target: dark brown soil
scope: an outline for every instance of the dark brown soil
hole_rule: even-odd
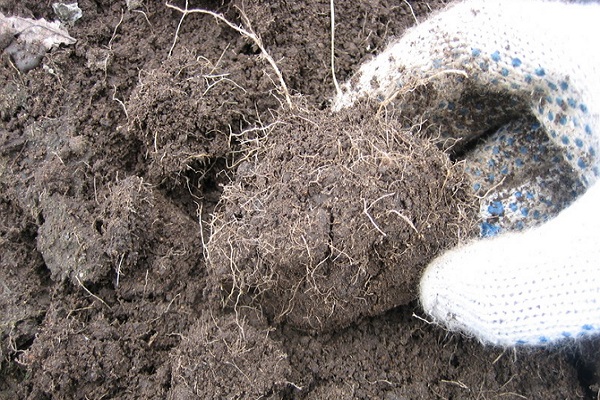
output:
[[[255,45],[213,17],[192,13],[185,18],[171,53],[181,14],[156,1],[81,0],[82,17],[68,32],[79,41],[46,54],[40,67],[21,74],[6,54],[1,57],[0,75],[0,399],[201,398],[345,399],[516,398],[564,399],[597,397],[600,381],[597,340],[562,349],[507,351],[491,348],[424,322],[414,298],[419,271],[436,254],[469,233],[472,205],[466,179],[441,151],[405,128],[400,129],[366,105],[334,116],[327,111],[334,91],[329,64],[329,1],[190,1],[190,5],[219,12],[238,25],[248,20],[281,70],[296,108],[288,110],[276,75]],[[343,82],[368,57],[415,22],[407,1],[336,2],[336,76]],[[0,13],[53,20],[53,9],[45,2],[0,0]],[[419,20],[446,1],[409,2]]]
[[[212,224],[212,233],[207,249],[209,265],[231,307],[260,306],[275,323],[286,322],[299,329],[314,333],[344,328],[365,316],[377,315],[396,306],[415,301],[419,278],[424,267],[441,250],[455,245],[470,234],[476,218],[476,199],[471,192],[472,184],[463,173],[463,169],[451,163],[448,156],[431,143],[414,135],[409,131],[399,131],[372,108],[363,106],[337,113],[294,111],[293,116],[280,115],[265,133],[265,137],[246,149],[249,158],[240,161],[234,181],[226,187]]]

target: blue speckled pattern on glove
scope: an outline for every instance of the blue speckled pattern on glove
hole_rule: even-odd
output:
[[[421,284],[421,302],[426,312],[436,321],[450,329],[473,335],[483,342],[506,346],[521,345],[543,345],[569,338],[600,334],[600,215],[595,208],[600,202],[600,185],[596,184],[598,174],[600,134],[600,5],[533,0],[517,1],[479,1],[457,3],[414,28],[372,60],[364,64],[335,100],[334,109],[348,107],[361,98],[369,97],[412,117],[430,121],[438,128],[442,139],[453,139],[477,143],[464,157],[466,171],[472,176],[475,190],[481,198],[481,236],[494,236],[463,245],[434,260],[425,272]],[[419,86],[426,88],[427,102],[415,102],[413,94]],[[500,111],[511,120],[498,130],[498,118],[491,118]],[[497,132],[481,136],[495,126]]]
[[[480,229],[482,237],[490,237],[506,231],[519,231],[548,221],[569,205],[586,190],[578,170],[573,169],[563,157],[562,149],[551,142],[537,120],[530,118],[524,118],[509,123],[490,136],[481,141],[476,148],[465,156],[466,170],[471,176],[476,194],[481,197],[480,208]]]

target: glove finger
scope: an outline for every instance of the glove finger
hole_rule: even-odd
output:
[[[510,233],[491,239],[477,241],[461,248],[450,251],[433,261],[424,272],[420,286],[420,297],[423,308],[435,321],[444,325],[450,330],[461,331],[486,343],[505,346],[526,345],[543,345],[567,338],[576,338],[600,333],[600,271],[598,267],[600,248],[595,234],[600,228],[600,217],[593,211],[600,202],[600,185],[594,185],[589,191],[558,216],[544,225],[525,232]]]

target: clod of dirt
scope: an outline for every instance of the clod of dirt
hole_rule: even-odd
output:
[[[252,96],[244,86],[243,75],[223,71],[220,66],[201,56],[196,57],[189,50],[175,54],[164,62],[159,68],[140,72],[140,81],[129,102],[127,110],[131,121],[130,128],[132,133],[144,143],[146,155],[150,160],[148,174],[152,181],[161,182],[166,179],[171,179],[187,171],[204,172],[212,161],[231,152],[232,135],[238,133],[248,124],[253,121],[248,120],[255,111]]]
[[[13,41],[4,51],[10,56],[16,66],[21,72],[25,73],[38,66],[40,63],[46,52],[46,51],[42,45],[34,43],[29,43],[18,41]]]
[[[83,282],[96,282],[107,274],[110,268],[108,259],[103,250],[101,234],[95,230],[92,223],[93,219],[88,210],[75,200],[58,194],[54,194],[41,201],[45,221],[40,227],[38,232],[37,247],[52,275],[52,279],[59,281],[69,279],[75,284]]]
[[[131,176],[111,186],[109,196],[101,204],[101,214],[94,224],[103,234],[104,251],[110,258],[115,270],[115,285],[118,286],[120,295],[127,299],[151,293],[164,291],[172,277],[179,273],[204,276],[204,268],[197,268],[202,258],[201,238],[199,224],[191,218],[159,191],[137,176]],[[131,280],[131,274],[142,274],[150,272],[144,280]],[[148,269],[140,269],[140,265],[146,265]]]
[[[287,383],[286,376],[290,374],[290,366],[281,344],[268,337],[271,330],[265,323],[262,328],[255,327],[242,320],[237,320],[235,315],[217,317],[205,312],[196,325],[192,327],[173,356],[172,387],[172,398],[183,399],[219,399],[228,398],[251,399],[266,398],[271,394],[276,393]]]
[[[323,331],[347,326],[362,317],[376,314],[415,299],[420,273],[427,263],[441,250],[454,245],[462,238],[471,234],[477,203],[471,192],[469,182],[459,166],[453,165],[446,155],[429,142],[415,137],[411,131],[400,131],[377,115],[375,110],[365,107],[361,110],[330,115],[323,113],[285,116],[267,129],[267,137],[256,155],[239,166],[236,179],[224,189],[221,206],[214,218],[212,236],[208,245],[208,256],[211,267],[231,305],[261,305],[270,317],[308,331]]]
[[[207,61],[201,59],[197,60],[190,55],[186,59],[170,58],[161,68],[140,74],[140,83],[131,98],[128,110],[132,123],[132,132],[142,140],[147,150],[147,155],[150,159],[149,174],[159,182],[165,178],[198,165],[205,165],[211,158],[224,155],[228,150],[228,137],[227,126],[234,123],[231,113],[221,107],[229,101],[208,95],[210,87],[227,97],[235,96],[236,91],[244,91],[220,74],[216,73]],[[194,118],[182,118],[182,113],[197,116]],[[220,115],[219,119],[214,117]]]
[[[30,322],[31,317],[16,315],[10,307],[12,321],[0,321],[4,324],[13,323],[14,330],[0,330],[0,351],[4,351],[7,336],[22,346],[21,341],[36,334],[36,341],[19,354],[19,362],[30,371],[45,371],[31,374],[29,390],[34,399],[52,396],[72,397],[76,391],[81,398],[118,397],[132,388],[122,378],[130,374],[136,377],[136,395],[143,398],[165,398],[170,378],[169,351],[180,343],[180,332],[187,332],[189,319],[194,320],[193,312],[197,304],[205,304],[202,294],[206,273],[201,265],[202,249],[198,223],[152,186],[138,176],[128,176],[98,190],[97,202],[76,202],[71,198],[56,194],[41,200],[44,220],[37,239],[45,262],[55,280],[68,280],[71,284],[60,285],[65,292],[53,293],[51,305],[46,305],[42,328],[25,326],[18,321]],[[0,305],[4,301],[0,291]]]
[[[32,222],[15,203],[0,195],[0,311],[0,370],[6,374],[6,370],[11,368],[7,361],[12,360],[17,352],[27,348],[34,339],[50,301],[49,291],[47,285],[46,272],[41,257],[35,251],[35,247],[32,243],[32,239],[35,235],[36,227]],[[0,398],[3,389],[0,388]],[[0,189],[4,189],[0,184]]]
[[[172,263],[179,263],[179,268],[191,268],[201,259],[202,249],[196,245],[200,242],[198,225],[161,194],[153,191],[151,186],[138,177],[132,176],[116,182],[108,188],[108,193],[101,191],[98,197],[100,211],[94,213],[89,211],[96,203],[77,202],[66,196],[55,194],[41,200],[44,221],[38,230],[37,246],[54,280],[61,281],[68,279],[76,286],[86,282],[96,283],[114,272],[115,285],[119,286],[120,273],[127,273],[142,260],[148,263],[155,272],[166,271]],[[186,241],[171,231],[186,230]]]

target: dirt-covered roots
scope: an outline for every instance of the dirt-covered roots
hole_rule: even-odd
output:
[[[215,215],[208,250],[209,263],[229,305],[260,305],[270,317],[307,331],[322,331],[346,326],[363,316],[375,314],[415,299],[420,271],[440,250],[456,244],[460,238],[470,235],[477,205],[461,167],[452,164],[446,155],[429,142],[419,139],[409,131],[400,131],[376,115],[375,110],[365,106],[360,111],[344,112],[334,115],[316,112],[282,117],[280,122],[271,126],[256,160],[247,160],[239,165],[236,179],[224,189],[221,205]]]
[[[147,176],[154,184],[167,180],[177,180],[180,175],[186,172],[205,173],[215,159],[227,157],[236,141],[231,137],[250,125],[254,125],[258,119],[256,105],[261,104],[267,107],[279,107],[278,100],[256,87],[257,83],[268,87],[271,83],[266,77],[250,83],[248,79],[256,72],[246,72],[256,70],[256,61],[249,58],[223,67],[232,61],[221,59],[213,61],[184,49],[165,61],[159,68],[140,71],[138,84],[128,103],[129,132],[143,144],[142,152],[149,159]]]
[[[263,319],[260,327],[256,327],[232,315],[218,317],[206,312],[190,330],[173,356],[172,387],[172,398],[195,398],[210,399],[237,398],[254,399],[263,398],[287,385],[286,376],[290,374],[290,365],[280,343],[273,340],[268,336],[271,330]]]
[[[37,246],[53,279],[59,281],[70,280],[74,285],[83,287],[85,283],[98,283],[104,280],[111,282],[116,289],[141,291],[130,287],[132,270],[137,269],[141,260],[148,264],[147,273],[161,275],[169,274],[177,267],[179,271],[193,269],[200,262],[202,251],[198,224],[140,178],[132,175],[98,191],[97,201],[77,202],[69,197],[58,194],[42,196],[40,201],[44,221],[39,228]],[[183,228],[187,234],[183,237],[173,232]],[[151,289],[144,287],[144,292]]]

